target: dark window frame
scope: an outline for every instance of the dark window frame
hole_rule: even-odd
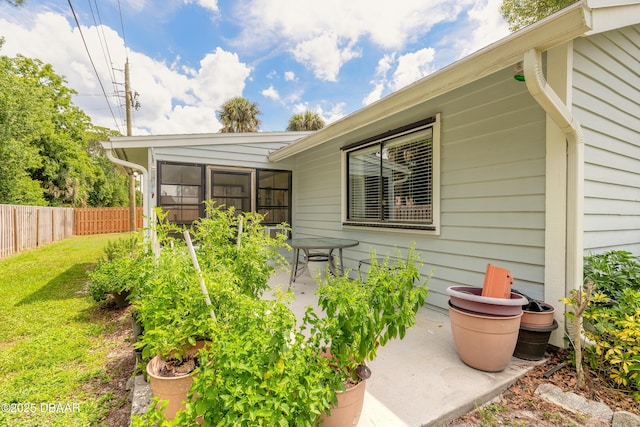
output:
[[[198,216],[201,217],[204,215],[204,210],[203,201],[205,196],[206,184],[205,168],[203,164],[193,163],[187,163],[167,161],[158,161],[157,198],[156,205],[164,210],[172,210],[164,208],[167,206],[187,206],[196,207],[198,211]],[[163,170],[166,165],[172,166],[187,167],[196,167],[200,168],[200,189],[198,197],[198,203],[163,203],[163,198],[162,189],[163,185],[187,185],[180,182],[163,182],[164,176],[165,174]],[[178,224],[185,225],[192,223],[190,222],[181,220],[177,221],[169,216],[167,219]]]
[[[347,226],[417,230],[437,231],[438,223],[436,209],[439,209],[439,191],[434,187],[439,184],[439,180],[435,175],[439,170],[437,155],[439,155],[439,134],[439,114],[421,121],[406,125],[346,146],[342,148],[345,159],[345,216],[342,225]],[[422,190],[431,201],[426,205],[418,206],[413,209],[409,207],[404,207],[405,211],[419,211],[421,213],[409,212],[407,219],[398,219],[400,211],[389,205],[389,189],[391,184],[385,174],[385,160],[382,154],[385,148],[385,144],[390,145],[404,137],[422,132],[431,128],[429,160],[427,166],[428,173],[422,177],[428,190]],[[352,198],[352,183],[351,179],[352,163],[360,162],[360,168],[363,163],[362,159],[355,160],[357,154],[365,155],[367,149],[377,150],[375,155],[379,154],[379,164],[372,163],[369,170],[374,171],[377,165],[377,175],[363,174],[362,191],[366,193],[377,189],[377,200],[372,200],[377,204],[378,218],[369,217],[372,210],[367,208],[371,201],[367,193],[361,201],[361,206],[357,207],[361,212],[364,208],[364,214],[358,215],[353,213],[355,208]],[[376,177],[377,185],[369,183],[371,177]],[[411,219],[414,214],[418,219]]]

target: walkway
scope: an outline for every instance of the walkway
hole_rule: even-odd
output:
[[[499,373],[487,373],[469,367],[462,362],[457,355],[452,337],[448,315],[440,309],[424,306],[418,313],[416,326],[409,331],[403,340],[392,341],[378,351],[378,357],[370,363],[372,376],[368,381],[364,408],[358,427],[394,427],[441,426],[498,395],[533,367],[535,363],[513,358],[507,369]],[[291,286],[296,298],[291,304],[292,310],[301,318],[307,305],[315,306],[316,282],[306,273]],[[271,278],[271,286],[287,289],[289,276],[282,271]]]

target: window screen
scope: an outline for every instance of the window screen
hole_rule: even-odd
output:
[[[393,135],[350,149],[347,153],[348,185],[348,204],[347,221],[386,225],[391,223],[400,225],[411,223],[427,225],[433,224],[433,127],[424,127],[419,129]]]

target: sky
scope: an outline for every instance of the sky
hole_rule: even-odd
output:
[[[218,132],[221,127],[215,113],[226,100],[240,95],[257,104],[260,111],[261,131],[284,131],[291,115],[309,110],[316,112],[329,124],[508,35],[508,26],[499,14],[500,0],[86,0],[26,0],[20,8],[0,0],[0,36],[6,40],[0,54],[13,57],[19,54],[52,64],[55,72],[65,77],[67,86],[75,90],[74,103],[90,116],[93,123],[126,133],[126,117],[124,105],[124,62],[129,61],[131,89],[140,105],[133,112],[132,135],[184,134]]]

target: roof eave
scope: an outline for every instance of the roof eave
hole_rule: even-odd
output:
[[[296,132],[285,131],[281,132],[262,132],[240,133],[218,133],[196,134],[151,135],[137,136],[133,136],[111,137],[109,141],[103,141],[102,144],[105,149],[150,148],[207,145],[236,144],[268,143],[289,142],[295,141],[311,134],[313,132]]]

